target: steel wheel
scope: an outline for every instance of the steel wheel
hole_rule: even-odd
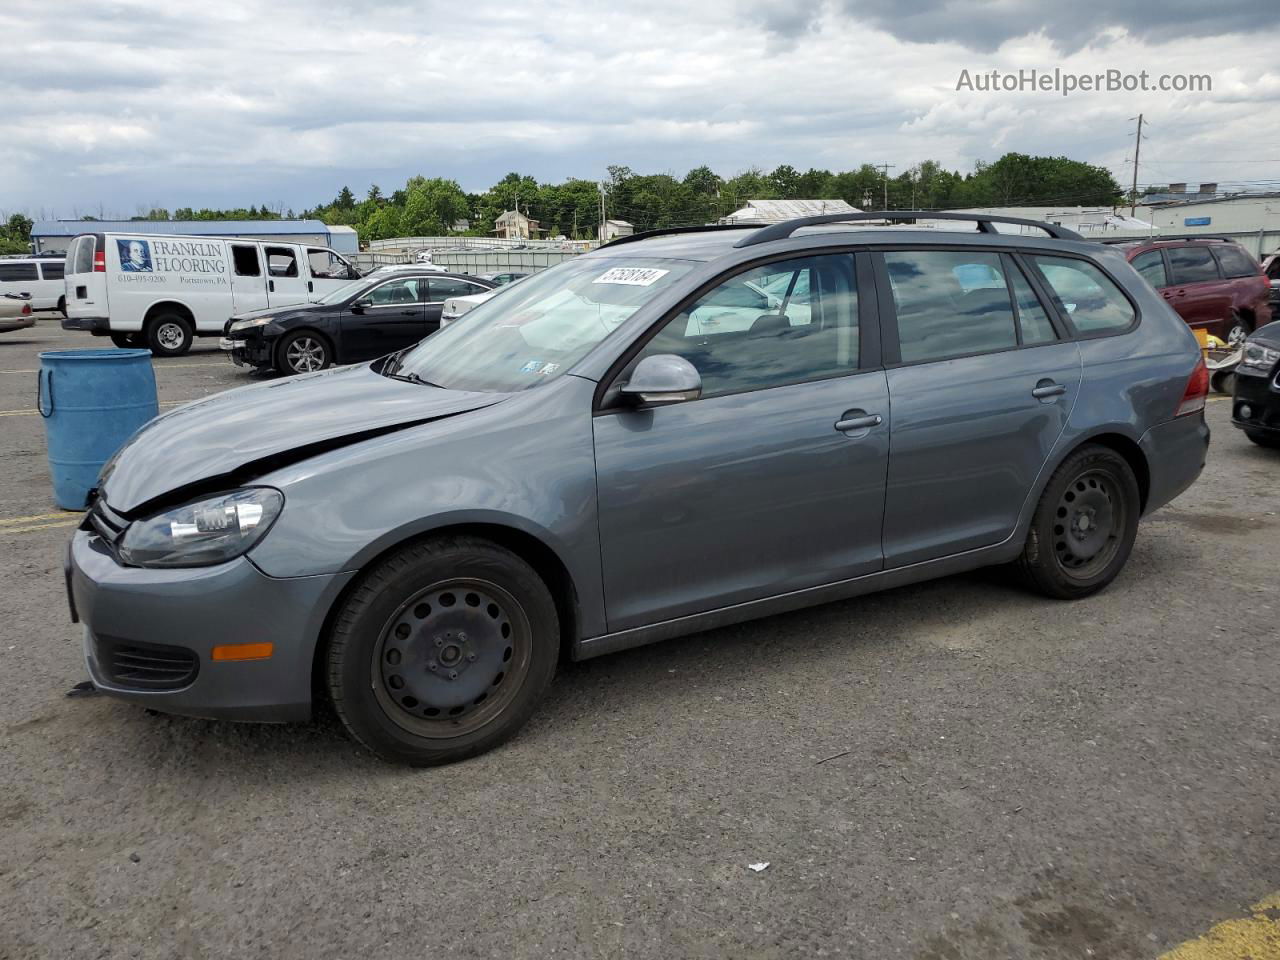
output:
[[[285,354],[286,363],[291,370],[297,373],[313,372],[322,369],[326,363],[326,348],[317,338],[307,335],[303,335],[293,338],[286,347]]]
[[[1126,504],[1112,476],[1105,471],[1094,470],[1080,474],[1064,491],[1056,508],[1053,535],[1054,554],[1063,572],[1074,579],[1087,580],[1095,576],[1109,565],[1119,549],[1127,523]]]
[[[167,351],[174,351],[181,347],[185,339],[185,331],[176,323],[169,320],[158,325],[155,335],[157,342]]]
[[[1250,334],[1252,327],[1239,317],[1234,317],[1228,330],[1226,340],[1227,346],[1233,349],[1241,346]]]
[[[533,649],[531,625],[523,607],[509,592],[487,580],[457,578],[437,582],[415,594],[388,619],[373,650],[371,673],[376,700],[389,719],[414,735],[432,739],[455,738],[479,729],[503,712],[518,692],[530,667]]]

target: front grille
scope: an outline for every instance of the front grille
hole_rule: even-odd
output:
[[[107,636],[99,636],[95,638],[97,664],[111,681],[122,686],[146,690],[172,690],[187,686],[194,680],[198,672],[199,662],[195,653],[185,648],[175,646],[135,642]]]
[[[129,524],[128,520],[111,510],[100,496],[93,503],[88,512],[88,520],[93,530],[113,549]]]

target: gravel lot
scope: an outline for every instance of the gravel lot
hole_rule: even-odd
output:
[[[1071,605],[1036,599],[991,570],[814,609],[562,668],[548,701],[525,732],[505,748],[460,766],[418,772],[384,765],[354,748],[331,722],[271,727],[170,718],[102,698],[67,699],[65,692],[84,677],[78,629],[68,622],[59,560],[70,522],[52,515],[41,419],[33,414],[38,350],[105,345],[43,318],[33,331],[0,336],[0,785],[0,957],[632,956],[637,957],[1151,958],[1280,887],[1280,656],[1276,653],[1280,454],[1254,447],[1229,425],[1227,403],[1210,403],[1213,443],[1205,475],[1187,494],[1143,523],[1129,568],[1105,594]],[[155,363],[162,403],[185,400],[248,381],[205,339],[188,357]]]

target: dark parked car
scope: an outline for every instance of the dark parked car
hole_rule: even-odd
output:
[[[70,544],[66,582],[85,628],[87,669],[102,692],[164,711],[251,721],[309,717],[315,691],[329,699],[351,736],[384,758],[416,764],[449,762],[485,751],[513,734],[534,712],[564,654],[579,659],[988,565],[1014,563],[1029,586],[1051,599],[1078,600],[1107,587],[1126,564],[1142,517],[1192,485],[1206,461],[1208,372],[1190,330],[1117,251],[1050,224],[957,214],[915,216],[977,222],[978,232],[846,226],[886,213],[817,216],[769,226],[679,229],[624,238],[522,280],[408,351],[368,363],[244,387],[171,410],[140,430],[104,469],[87,517]],[[1038,226],[1046,237],[995,233],[994,221]]]
[[[1241,359],[1235,370],[1233,393],[1233,424],[1244,431],[1249,439],[1258,445],[1280,449],[1280,322],[1274,322],[1255,332],[1245,343]]]
[[[1280,254],[1273,253],[1265,258],[1262,264],[1262,268],[1269,281],[1271,293],[1270,300],[1274,318],[1276,314],[1276,310],[1280,310]]]
[[[1270,284],[1258,262],[1240,245],[1224,237],[1170,237],[1138,241],[1118,241],[1131,264],[1165,299],[1191,327],[1204,329],[1231,345],[1240,344],[1255,329],[1270,322],[1272,313]]]
[[[479,275],[484,279],[489,280],[499,286],[503,286],[528,276],[529,274],[525,272],[504,272],[500,273],[491,273]]]
[[[374,359],[416,343],[439,328],[442,306],[446,299],[484,292],[496,286],[492,281],[456,274],[418,270],[361,278],[335,290],[316,302],[260,311],[231,318],[226,324],[221,345],[235,363],[273,369],[285,374],[313,372],[335,364],[345,364]]]

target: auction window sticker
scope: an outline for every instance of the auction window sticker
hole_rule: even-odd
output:
[[[666,269],[642,267],[613,267],[591,282],[598,284],[614,284],[636,286],[649,286],[670,272]]]

